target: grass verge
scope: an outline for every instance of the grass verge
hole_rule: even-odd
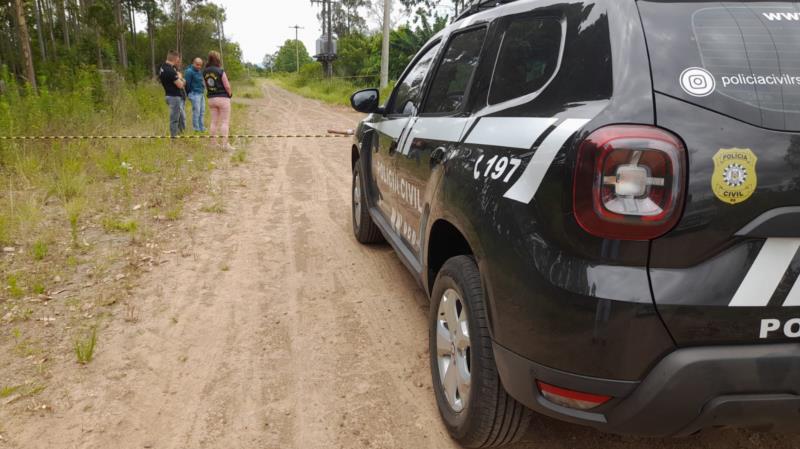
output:
[[[350,95],[359,90],[377,86],[377,82],[371,79],[352,79],[334,78],[330,79],[314,78],[307,78],[301,74],[287,73],[274,75],[270,79],[282,88],[306,97],[319,100],[331,104],[335,104],[350,107]],[[381,101],[386,102],[394,86],[394,82],[390,82],[389,86],[381,90]]]
[[[244,148],[235,158],[201,141],[134,140],[32,141],[0,141],[0,393],[20,398],[16,385],[37,385],[36,389],[23,389],[21,398],[41,392],[58,373],[54,365],[65,355],[83,365],[93,360],[103,327],[115,311],[115,303],[126,311],[125,321],[137,322],[140,314],[132,293],[139,275],[150,269],[163,254],[159,246],[176,220],[182,219],[188,200],[194,195],[204,195],[213,170],[246,162]],[[163,135],[168,132],[167,111],[162,88],[155,83],[127,84],[109,74],[107,80],[89,72],[78,75],[75,88],[67,92],[49,92],[44,86],[38,95],[20,88],[7,78],[0,94],[0,135]],[[246,105],[234,103],[232,134],[244,132]],[[90,333],[77,334],[75,340],[63,337],[72,333],[71,329],[92,329]],[[217,191],[212,198],[222,214],[224,200]],[[248,84],[260,92],[254,80]]]

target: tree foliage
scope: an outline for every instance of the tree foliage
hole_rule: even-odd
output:
[[[352,32],[339,38],[338,43],[338,56],[334,63],[335,76],[346,77],[373,78],[377,81],[380,70],[380,61],[382,37],[380,33],[370,33]],[[443,17],[438,17],[431,21],[425,16],[415,27],[401,26],[391,31],[390,38],[390,61],[389,74],[391,78],[396,79],[423,45],[440,30],[446,26],[447,19]],[[276,70],[281,70],[276,65]]]
[[[185,63],[197,56],[205,58],[209,50],[221,50],[227,70],[234,76],[242,71],[241,52],[238,45],[225,38],[222,24],[226,18],[224,8],[210,1],[199,0],[0,0],[0,32],[4,37],[0,42],[0,65],[6,66],[12,74],[21,80],[25,80],[26,65],[31,62],[35,68],[36,77],[56,86],[60,81],[52,74],[66,75],[83,66],[115,70],[134,80],[152,76],[168,51],[181,45]],[[17,2],[22,7],[26,33],[21,32],[15,9]],[[25,55],[23,41],[28,41],[31,51],[30,62]]]
[[[280,48],[274,59],[274,70],[281,72],[292,72],[296,71],[301,67],[314,61],[310,56],[305,46],[300,40],[288,39],[284,43]],[[299,58],[299,67],[298,65]]]
[[[333,4],[332,13],[332,28],[335,35],[341,38],[354,33],[364,33],[367,29],[367,24],[360,10],[369,4],[369,0],[341,0]]]

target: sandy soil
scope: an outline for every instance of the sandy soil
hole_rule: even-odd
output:
[[[165,263],[143,277],[134,293],[138,303],[134,320],[120,308],[102,332],[95,361],[82,368],[65,360],[45,393],[47,405],[42,411],[0,408],[0,423],[4,432],[0,447],[26,448],[454,448],[439,420],[432,393],[427,359],[426,298],[388,246],[362,247],[353,240],[350,221],[349,139],[324,140],[274,140],[253,142],[248,148],[248,163],[216,174],[223,189],[225,214],[209,214],[194,208],[181,225],[185,238],[170,242],[164,252]],[[515,448],[727,448],[742,447],[787,448],[800,446],[800,438],[718,430],[683,440],[646,440],[611,436],[544,418],[536,418],[524,441]],[[340,108],[332,108],[267,85],[265,99],[249,100],[251,128],[259,132],[319,132],[331,128],[352,128],[360,116]]]

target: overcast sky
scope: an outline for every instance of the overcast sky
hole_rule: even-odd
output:
[[[304,28],[299,30],[299,37],[313,57],[315,51],[316,39],[321,36],[321,25],[317,18],[317,13],[322,9],[320,4],[312,4],[310,0],[214,0],[225,8],[228,14],[225,29],[226,37],[240,44],[245,61],[261,64],[265,55],[275,53],[287,39],[294,39],[295,31],[291,26],[298,25]],[[404,23],[408,20],[407,14],[401,10],[398,0],[393,0],[393,24]],[[380,26],[376,18],[364,11],[369,29],[376,29]]]
[[[261,64],[265,54],[276,52],[279,46],[284,43],[286,39],[294,39],[295,31],[290,26],[298,25],[305,28],[299,30],[299,39],[305,44],[312,56],[315,48],[315,41],[321,34],[321,28],[316,16],[321,6],[311,4],[310,0],[216,0],[227,10],[227,21],[225,25],[225,32],[228,38],[240,44],[245,61]]]

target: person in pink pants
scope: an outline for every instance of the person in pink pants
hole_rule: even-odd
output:
[[[210,135],[212,136],[213,142],[218,144],[225,150],[234,150],[228,141],[230,123],[232,90],[229,81],[225,72],[221,66],[221,58],[219,53],[215,51],[211,51],[208,56],[208,61],[203,72],[203,78],[205,83],[211,119],[210,128]]]

